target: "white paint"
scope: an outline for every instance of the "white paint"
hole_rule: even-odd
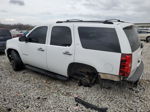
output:
[[[122,29],[126,26],[130,25],[132,24],[127,23],[126,25],[125,23],[115,24],[85,23],[58,23],[60,24],[56,24],[48,25],[48,31],[47,35],[46,44],[27,43],[23,42],[19,42],[18,39],[14,39],[8,40],[7,45],[7,49],[12,48],[16,49],[19,53],[21,57],[21,58],[25,64],[29,64],[33,66],[51,71],[62,75],[67,76],[67,71],[69,64],[75,62],[89,65],[93,67],[100,73],[110,74],[115,75],[119,75],[121,53],[109,52],[97,50],[84,49],[81,45],[81,43],[79,37],[78,30],[77,30],[79,26],[101,27],[110,28],[115,28],[118,35],[121,51],[126,54],[133,54],[132,59],[133,61],[131,74],[133,74],[136,69],[139,65],[138,60],[141,60],[141,48],[132,53],[128,39]],[[50,43],[51,37],[50,39],[51,31],[53,26],[66,26],[70,28],[72,33],[72,45],[69,47],[65,47],[50,45]],[[64,56],[63,52],[67,51],[71,53],[72,54],[71,56],[65,55]],[[43,52],[37,51],[38,48],[42,47],[45,51]]]

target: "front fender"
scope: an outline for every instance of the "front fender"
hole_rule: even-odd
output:
[[[6,42],[6,48],[5,53],[7,57],[8,55],[8,51],[10,50],[14,50],[18,52],[21,58],[21,50],[19,46],[19,38],[13,38],[15,39],[11,39]]]

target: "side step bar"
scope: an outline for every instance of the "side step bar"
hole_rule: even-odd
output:
[[[48,71],[38,68],[28,65],[25,65],[25,67],[34,71],[42,74],[47,75],[55,79],[63,80],[64,81],[68,80],[68,77],[67,77],[54,73]]]

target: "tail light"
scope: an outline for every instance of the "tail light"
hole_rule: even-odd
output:
[[[120,66],[120,70],[119,75],[121,76],[128,77],[131,71],[132,61],[132,55],[130,54],[122,54],[121,59]]]

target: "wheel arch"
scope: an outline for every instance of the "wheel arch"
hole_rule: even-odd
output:
[[[20,56],[19,52],[16,49],[13,48],[8,48],[6,52],[7,54],[8,59],[10,60],[11,51],[15,51]],[[20,58],[21,58],[21,57]]]
[[[97,72],[97,69],[94,67],[90,65],[84,63],[74,62],[72,63],[70,63],[68,67],[67,72],[68,76],[72,74],[74,68],[75,69],[77,67],[88,67],[92,69],[93,71]]]

